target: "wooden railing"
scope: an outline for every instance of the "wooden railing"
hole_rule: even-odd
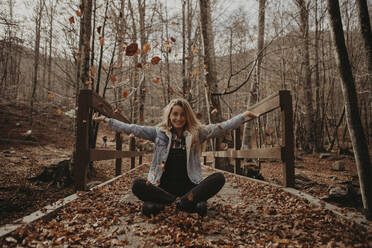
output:
[[[91,161],[98,161],[103,160],[116,159],[116,167],[115,165],[116,176],[121,175],[122,165],[122,158],[127,157],[131,157],[131,168],[135,168],[135,157],[139,156],[139,163],[142,164],[142,156],[148,152],[142,151],[135,151],[135,137],[130,137],[130,151],[122,151],[122,139],[120,133],[116,133],[116,150],[109,150],[91,149],[89,146],[89,115],[91,108],[104,115],[124,122],[129,123],[127,119],[119,113],[114,111],[110,104],[108,103],[101,97],[91,90],[80,90],[78,98],[77,125],[75,162],[73,170],[76,191],[86,190],[87,178],[87,172],[88,166]]]
[[[294,145],[293,122],[292,98],[289,91],[283,90],[262,100],[258,103],[250,107],[249,110],[264,115],[280,107],[281,114],[282,136],[282,143],[280,147],[261,148],[246,150],[241,150],[231,149],[224,151],[217,151],[203,152],[202,155],[204,158],[204,163],[205,165],[207,156],[235,158],[235,166],[240,167],[240,160],[244,158],[259,159],[278,159],[282,161],[284,165],[283,168],[284,184],[288,187],[294,187],[295,182],[294,177]]]

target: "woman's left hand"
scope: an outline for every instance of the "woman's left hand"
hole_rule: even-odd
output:
[[[247,120],[255,118],[257,118],[261,115],[260,114],[249,111],[245,111],[243,114],[245,119]]]

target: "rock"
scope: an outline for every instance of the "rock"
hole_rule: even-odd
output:
[[[295,168],[302,169],[305,167],[303,165],[295,164]]]
[[[330,157],[331,154],[329,153],[322,153],[319,155],[319,159],[324,159]]]
[[[339,198],[346,197],[348,194],[348,189],[343,187],[331,187],[328,192],[329,198]]]
[[[339,171],[344,171],[345,169],[345,162],[343,161],[336,161],[332,166],[332,170]]]
[[[300,172],[296,172],[295,174],[295,178],[302,181],[307,182],[311,181],[305,174]]]
[[[87,184],[87,188],[91,189],[92,188],[102,183],[101,181],[93,181],[88,183]]]
[[[338,179],[338,177],[334,176],[332,176],[329,178],[333,181],[339,180]]]

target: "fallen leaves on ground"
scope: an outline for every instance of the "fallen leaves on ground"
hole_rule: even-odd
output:
[[[253,182],[229,174],[225,175],[231,195],[222,197],[218,195],[208,201],[208,215],[201,219],[197,214],[178,211],[174,204],[167,206],[157,217],[148,218],[141,215],[141,203],[137,201],[128,201],[123,198],[130,190],[131,183],[134,178],[143,177],[148,170],[149,166],[142,166],[111,184],[82,195],[80,199],[69,204],[58,213],[56,217],[50,220],[39,221],[29,226],[23,226],[0,242],[13,247],[17,244],[33,246],[52,246],[65,245],[91,247],[122,247],[126,246],[135,247],[150,244],[154,246],[187,247],[321,247],[344,247],[348,246],[359,247],[365,247],[372,242],[372,231],[344,219],[323,208],[312,206],[309,202],[295,197],[283,191],[279,188]]]

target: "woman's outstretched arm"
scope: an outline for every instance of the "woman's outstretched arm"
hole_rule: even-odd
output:
[[[224,134],[229,131],[237,128],[245,122],[251,119],[259,117],[259,114],[251,112],[252,111],[245,111],[245,112],[234,117],[226,121],[205,126],[200,132],[200,142],[202,142],[206,140],[207,139],[214,138]]]
[[[93,120],[99,123],[99,122],[103,122],[107,124],[110,128],[114,130],[114,131],[121,132],[128,134],[132,134],[138,137],[155,142],[156,136],[156,128],[154,127],[131,124],[125,123],[112,118],[109,118],[103,115],[99,116],[98,117],[95,113],[93,116]]]

